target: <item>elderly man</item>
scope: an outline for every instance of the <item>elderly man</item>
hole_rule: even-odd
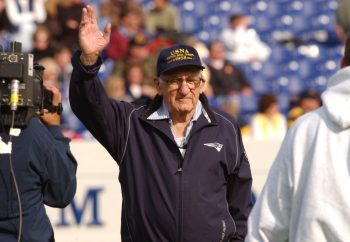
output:
[[[190,46],[178,45],[162,50],[157,61],[157,77],[153,79],[158,93],[150,105],[138,106],[134,104],[109,99],[97,77],[98,70],[102,62],[99,55],[109,41],[110,25],[106,26],[103,34],[99,31],[93,9],[89,5],[84,9],[80,29],[80,50],[71,58],[74,67],[70,89],[70,100],[73,111],[117,162],[120,170],[119,179],[121,184],[123,199],[121,233],[122,241],[181,241],[185,242],[202,241],[243,241],[246,234],[246,221],[251,208],[251,185],[252,181],[249,163],[245,154],[238,125],[231,117],[215,112],[209,108],[205,97],[202,93],[205,82],[202,75],[203,67],[196,50]]]

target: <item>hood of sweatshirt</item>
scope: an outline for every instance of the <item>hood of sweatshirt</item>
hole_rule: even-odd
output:
[[[346,128],[350,127],[350,67],[346,67],[341,69],[333,75],[330,79],[326,90],[321,96],[323,104],[331,120],[336,123],[342,128]]]

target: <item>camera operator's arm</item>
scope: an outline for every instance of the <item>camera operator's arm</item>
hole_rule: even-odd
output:
[[[44,110],[44,114],[40,118],[46,126],[50,134],[45,140],[45,148],[46,160],[45,164],[46,168],[43,191],[44,200],[45,204],[54,207],[65,207],[71,202],[75,194],[76,188],[76,175],[77,163],[70,150],[70,146],[69,145],[70,139],[63,136],[60,127],[60,115],[57,113],[48,112],[48,110]],[[52,106],[58,106],[61,101],[61,94],[57,88],[53,86],[46,86],[45,88],[52,93]],[[43,136],[41,140],[44,140]]]
[[[99,55],[107,45],[109,41],[110,37],[111,29],[111,24],[107,24],[104,29],[104,33],[100,33],[93,8],[88,5],[82,10],[82,17],[79,28],[79,42],[82,52],[81,56],[81,60],[84,65],[91,65],[95,64],[97,60]]]
[[[44,113],[40,118],[44,124],[48,126],[59,125],[61,124],[60,119],[60,114],[56,113],[49,112],[49,111],[44,109]],[[46,89],[52,93],[52,105],[54,106],[58,106],[61,101],[62,97],[61,94],[57,88],[53,86],[45,86]]]

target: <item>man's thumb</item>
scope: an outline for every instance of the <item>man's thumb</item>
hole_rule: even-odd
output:
[[[111,24],[109,23],[105,26],[103,35],[106,41],[109,42],[110,38],[111,30]]]

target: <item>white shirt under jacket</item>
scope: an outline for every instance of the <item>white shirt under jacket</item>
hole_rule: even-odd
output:
[[[340,242],[350,241],[350,110],[350,67],[339,70],[330,80],[327,89],[322,95],[323,107],[302,116],[288,132],[283,142],[279,152],[271,168],[265,185],[250,215],[248,223],[248,234],[245,242],[281,242],[285,241],[294,242]]]

